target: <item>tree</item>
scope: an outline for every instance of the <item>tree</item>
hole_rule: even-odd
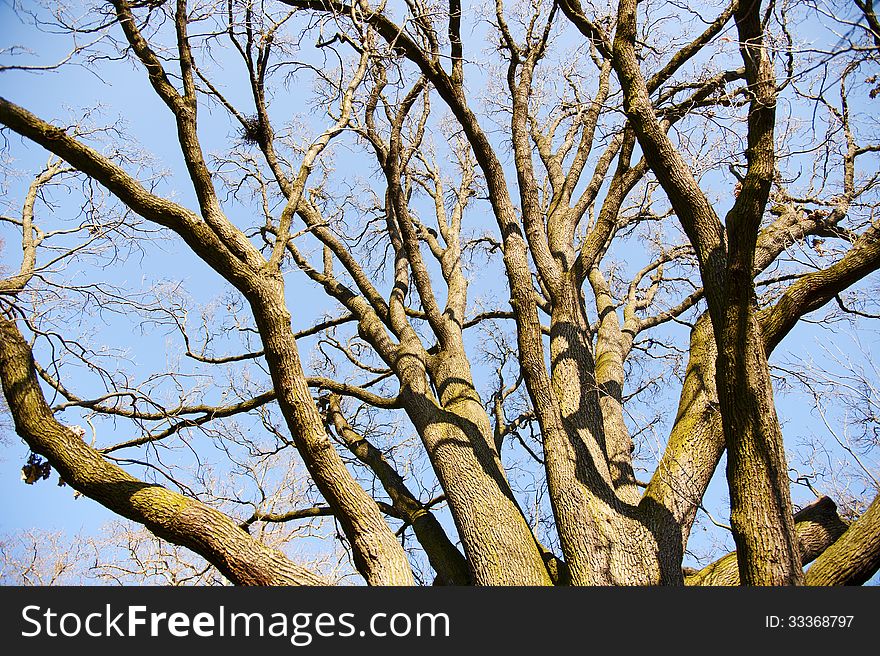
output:
[[[869,119],[880,37],[871,3],[832,9],[820,4],[745,0],[695,6],[622,0],[612,12],[574,0],[463,7],[461,2],[380,4],[327,0],[134,2],[113,0],[78,22],[62,11],[51,22],[74,43],[61,68],[78,61],[100,71],[131,61],[142,89],[161,101],[183,174],[162,179],[121,131],[86,116],[65,127],[0,98],[0,116],[11,149],[14,134],[52,154],[48,165],[31,182],[18,216],[3,217],[22,233],[22,266],[2,282],[0,377],[17,432],[75,490],[199,555],[235,584],[319,584],[324,579],[251,533],[254,527],[331,516],[358,574],[370,585],[414,583],[619,585],[865,583],[880,567],[880,503],[868,489],[864,512],[845,522],[827,497],[795,512],[769,357],[800,321],[836,299],[838,315],[871,322],[874,299],[859,293],[880,264],[876,138]],[[80,261],[123,267],[127,249],[151,253],[163,238],[181,242],[229,288],[221,301],[199,311],[176,285],[123,292]],[[79,334],[68,313],[85,307],[170,331],[182,356],[137,382]],[[684,555],[707,489],[724,453],[735,552],[699,571],[683,569]],[[269,460],[302,463],[313,486],[311,507],[288,508]],[[80,224],[41,229],[61,190],[80,199]],[[212,449],[251,484],[248,493],[226,487],[201,460]],[[299,331],[293,322],[315,314],[305,286],[325,297],[328,313]],[[62,413],[100,422],[93,447]],[[292,103],[311,88],[311,112],[287,124]],[[657,459],[645,454],[653,430],[669,431]],[[179,451],[159,452],[175,444],[191,450],[196,465],[187,473]],[[135,438],[110,440],[118,421],[137,428]],[[794,36],[807,24],[817,31],[808,48]],[[302,345],[313,343],[314,362],[303,364]],[[41,366],[33,351],[58,350]],[[650,464],[650,479],[641,483],[635,472]],[[139,448],[139,459],[113,456]]]

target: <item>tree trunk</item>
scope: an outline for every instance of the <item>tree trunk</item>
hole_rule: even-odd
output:
[[[717,352],[710,317],[706,312],[697,321],[691,333],[688,362],[675,421],[669,436],[666,448],[642,498],[640,508],[663,546],[662,552],[680,563],[689,538],[691,529],[706,490],[719,462],[725,446],[717,397],[715,378]]]
[[[429,360],[431,379],[439,397],[440,407],[423,395],[404,396],[404,405],[424,444],[447,498],[471,571],[473,582],[478,585],[548,585],[552,582],[534,536],[512,492],[495,447],[489,418],[472,383],[470,368],[463,352],[440,352]]]
[[[356,457],[369,466],[376,475],[392,502],[393,507],[401,513],[404,519],[410,523],[416,536],[438,577],[438,583],[445,585],[468,585],[471,580],[467,561],[451,541],[433,513],[425,508],[410,491],[399,473],[385,458],[382,452],[362,436],[355,432],[343,415],[339,395],[331,394],[326,400],[328,421],[332,424],[336,433]]]
[[[564,431],[559,431],[557,439],[551,439],[545,431],[545,457],[551,494],[572,584],[577,585],[652,585],[662,583],[673,584],[681,582],[680,561],[672,568],[662,570],[656,538],[641,520],[637,508],[619,497],[612,480],[592,353],[587,339],[589,328],[576,295],[575,287],[571,287],[572,295],[556,298],[551,319],[551,377],[554,395],[558,400]]]
[[[750,304],[746,309],[733,302],[729,308],[719,351],[716,379],[727,451],[727,475],[731,507],[731,526],[739,555],[740,579],[745,585],[786,585],[804,583],[794,529],[787,468],[783,439],[776,414],[769,370],[754,306]]]

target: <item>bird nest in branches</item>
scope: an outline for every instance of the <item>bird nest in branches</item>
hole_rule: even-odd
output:
[[[242,127],[240,131],[240,137],[245,143],[260,146],[266,142],[266,134],[262,123],[257,115],[244,117],[242,121]]]

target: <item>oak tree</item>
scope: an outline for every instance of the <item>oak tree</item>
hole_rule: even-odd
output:
[[[51,468],[66,486],[200,556],[235,584],[323,584],[330,579],[290,554],[297,540],[336,542],[368,585],[707,585],[862,584],[880,569],[880,513],[876,472],[859,458],[877,447],[877,394],[863,394],[862,443],[848,450],[870,481],[845,517],[825,493],[797,510],[792,500],[792,469],[777,408],[780,380],[774,373],[774,353],[804,320],[876,322],[876,296],[866,292],[880,261],[875,106],[880,37],[873,3],[726,0],[713,2],[534,0],[523,2],[273,0],[112,1],[33,14],[35,24],[70,45],[55,65],[35,64],[13,51],[3,79],[42,82],[86,69],[98,95],[123,70],[127,99],[162,112],[145,126],[79,110],[27,106],[14,86],[0,101],[0,118],[9,154],[44,149],[49,159],[1,219],[21,237],[21,262],[0,280],[0,377],[16,430],[34,454],[26,467],[32,484]],[[711,481],[724,458],[734,552],[699,570],[682,566]],[[166,361],[126,368],[125,355],[101,345],[97,321],[126,322],[165,339]],[[178,273],[159,263],[164,248],[209,267],[215,298],[195,300]],[[141,361],[157,356],[134,338],[125,347]],[[132,271],[156,277],[153,287],[138,286]]]

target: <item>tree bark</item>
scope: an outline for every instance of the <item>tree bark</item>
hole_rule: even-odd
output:
[[[705,493],[724,451],[724,440],[715,381],[715,368],[717,353],[710,316],[705,312],[697,321],[691,332],[688,361],[676,416],[662,457],[640,501],[640,509],[649,525],[653,527],[665,557],[681,563],[693,523]]]
[[[535,538],[511,489],[495,446],[489,418],[472,382],[470,368],[464,353],[456,349],[431,355],[427,364],[432,385],[436,388],[439,404],[422,395],[406,392],[404,405],[425,446],[448,500],[470,568],[473,583],[477,585],[550,585],[552,581]]]
[[[559,525],[575,524],[565,534],[580,537],[580,542],[569,544],[561,538],[573,585],[647,585],[680,583],[680,562],[672,568],[662,568],[656,537],[642,521],[632,499],[620,498],[612,472],[627,471],[625,466],[612,469],[605,439],[603,410],[600,404],[595,365],[588,338],[589,329],[574,285],[566,287],[570,293],[556,297],[551,318],[551,377],[554,395],[558,400],[564,429],[558,441],[549,441],[545,435],[545,456],[550,488],[555,504],[554,508]],[[618,483],[627,490],[626,478]],[[578,554],[573,563],[569,553]]]

